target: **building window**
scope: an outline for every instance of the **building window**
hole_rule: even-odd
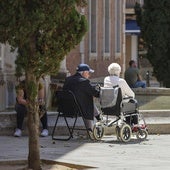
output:
[[[97,57],[97,4],[98,6],[97,0],[89,0],[89,47],[90,59],[96,59]]]
[[[110,36],[111,38],[110,31],[110,22],[111,24],[110,19],[110,0],[105,0],[103,1],[104,11],[104,15],[103,24],[104,36],[103,47],[104,55],[103,53],[104,58],[110,58],[110,43],[111,45],[110,41],[111,39]]]
[[[121,54],[121,25],[122,21],[121,14],[121,0],[115,0],[115,49],[116,55],[115,53],[116,58],[119,58]]]

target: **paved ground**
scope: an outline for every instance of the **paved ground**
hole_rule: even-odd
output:
[[[125,144],[117,141],[115,136],[104,137],[101,142],[93,142],[89,140],[81,139],[72,139],[66,142],[61,141],[57,141],[53,142],[51,136],[44,138],[40,138],[41,155],[41,159],[52,160],[69,163],[89,166],[96,167],[92,169],[111,170],[137,170],[135,169],[156,170],[161,169],[165,170],[169,170],[170,162],[170,135],[149,135],[147,140],[141,142],[136,139],[133,139],[129,142]],[[0,136],[0,161],[17,160],[22,160],[27,159],[28,151],[28,137],[26,136],[20,138],[16,138],[11,136]]]

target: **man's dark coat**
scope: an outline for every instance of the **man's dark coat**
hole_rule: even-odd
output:
[[[75,75],[68,77],[67,77],[63,87],[63,90],[69,90],[73,92],[74,93],[81,108],[85,119],[93,120],[94,116],[93,114],[94,110],[93,96],[94,97],[99,97],[99,91],[95,89],[95,86],[91,85],[90,81],[82,76],[81,74],[77,73]]]

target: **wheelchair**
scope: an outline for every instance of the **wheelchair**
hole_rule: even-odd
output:
[[[95,139],[100,141],[103,137],[105,133],[105,128],[114,127],[115,131],[114,132],[117,137],[117,141],[127,142],[131,140],[132,136],[132,135],[136,135],[136,138],[140,140],[144,140],[146,139],[148,135],[148,131],[146,123],[142,114],[139,113],[139,109],[138,105],[137,100],[134,99],[129,97],[125,98],[122,98],[122,95],[120,87],[116,86],[112,88],[110,88],[100,87],[100,96],[99,100],[100,106],[103,116],[102,120],[98,122],[95,123],[93,130],[93,134]]]

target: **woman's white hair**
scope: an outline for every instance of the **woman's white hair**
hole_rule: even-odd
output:
[[[108,66],[108,71],[110,75],[114,75],[119,76],[121,71],[121,69],[120,65],[116,63],[113,63]]]

